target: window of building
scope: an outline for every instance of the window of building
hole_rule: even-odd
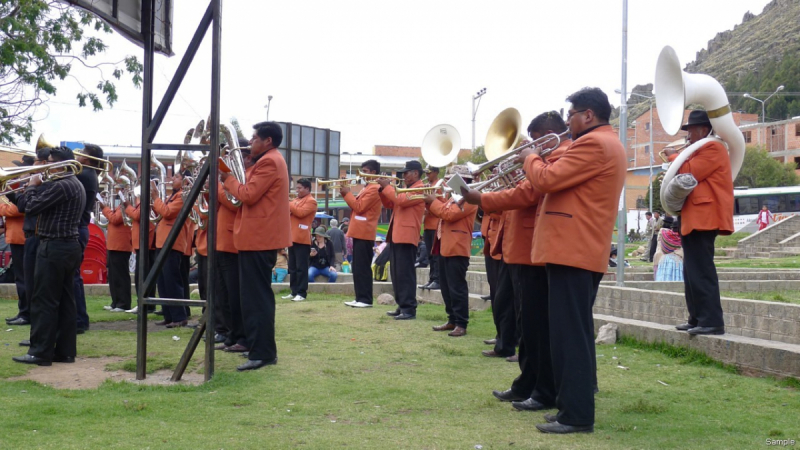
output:
[[[649,131],[650,129],[650,127],[651,123],[649,122],[648,121],[645,125],[645,131]]]
[[[747,131],[743,132],[744,139],[746,143],[751,143],[751,131]]]
[[[795,162],[796,169],[800,169],[800,157],[795,157],[794,160],[794,164]]]
[[[645,145],[644,150],[646,155],[649,155],[650,151],[650,147],[649,145]]]

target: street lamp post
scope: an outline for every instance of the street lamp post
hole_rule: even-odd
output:
[[[654,126],[653,109],[653,102],[655,101],[655,97],[632,92],[629,94],[649,99],[650,103],[650,116],[649,129],[650,133],[649,140],[649,205],[649,211],[652,211],[653,207],[653,191],[652,187],[653,177],[654,153],[654,149],[653,130]],[[615,93],[621,94],[621,92],[618,88]]]
[[[266,110],[266,120],[269,121],[269,112],[271,101],[273,98],[273,96],[272,95],[268,95],[268,103],[264,106]]]
[[[764,123],[766,122],[765,117],[765,104],[769,99],[780,91],[784,89],[784,85],[780,85],[774,92],[765,99],[761,100],[752,96],[748,93],[745,93],[743,97],[760,102],[762,106],[762,118],[761,122]]]
[[[475,148],[475,121],[478,107],[480,102],[480,98],[487,92],[487,88],[483,88],[477,92],[472,98],[472,149],[474,152]],[[476,100],[478,101],[476,105]]]

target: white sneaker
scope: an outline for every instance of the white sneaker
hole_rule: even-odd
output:
[[[361,302],[355,302],[352,306],[358,308],[370,308],[374,305]]]
[[[138,304],[137,306],[132,308],[132,309],[127,310],[124,312],[130,313],[134,313],[134,314],[138,312]]]
[[[298,302],[306,300],[306,298],[298,294],[296,297],[292,298],[292,301]]]
[[[117,313],[122,312],[123,312],[127,311],[121,308],[114,308],[109,311],[111,312]]]
[[[103,309],[109,311],[113,310],[112,309],[112,307],[108,305],[103,306]]]
[[[355,301],[351,301],[345,302],[343,303],[347,306],[354,307],[360,302],[353,300]]]
[[[288,294],[281,297],[283,299],[291,299],[295,296],[292,294]]]

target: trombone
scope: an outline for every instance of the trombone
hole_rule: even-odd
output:
[[[114,166],[110,161],[105,159],[92,156],[85,153],[73,150],[73,155],[84,157],[99,162],[103,165],[101,167],[97,167],[86,165],[83,166],[99,172],[106,172],[110,174],[113,173]]]
[[[400,178],[387,175],[377,174],[368,174],[363,172],[359,170],[358,174],[359,178],[363,179],[367,182],[377,182],[378,179],[388,179],[391,181],[398,183],[402,181]]]
[[[327,188],[340,188],[346,186],[353,186],[359,184],[361,180],[358,176],[357,178],[349,178],[337,179],[325,180],[317,178],[316,180],[317,184]]]
[[[56,180],[80,173],[82,169],[82,165],[78,162],[73,160],[68,160],[39,166],[35,166],[14,168],[0,168],[0,195],[5,195],[23,190],[33,177],[41,174],[43,182],[48,182]]]
[[[448,191],[445,187],[444,183],[444,179],[440,179],[433,185],[425,185],[420,187],[412,188],[398,188],[394,191],[398,194],[404,194],[402,193],[412,194],[406,197],[409,200],[422,199],[428,194],[432,194],[440,190],[445,193]]]

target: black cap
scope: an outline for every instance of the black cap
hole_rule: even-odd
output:
[[[409,160],[411,161],[406,161],[405,166],[403,169],[397,171],[398,174],[408,172],[406,171],[416,170],[420,173],[424,172],[420,162],[417,160]]]
[[[681,131],[687,131],[689,126],[700,125],[706,125],[712,127],[711,123],[705,110],[695,110],[691,111],[686,124],[681,127]]]
[[[426,173],[435,172],[435,173],[439,173],[440,171],[440,167],[428,166],[425,170]]]
[[[21,161],[12,161],[12,163],[18,166],[31,166],[34,164],[35,160],[33,156],[28,155],[24,155]]]

